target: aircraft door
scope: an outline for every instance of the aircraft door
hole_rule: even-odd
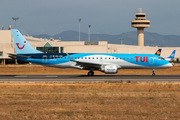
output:
[[[43,63],[47,63],[47,55],[43,55],[42,61]]]
[[[154,64],[154,57],[150,57],[149,63],[152,65]]]

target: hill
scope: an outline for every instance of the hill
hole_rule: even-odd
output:
[[[155,33],[147,32],[145,32],[145,46],[151,46],[168,47],[180,47],[180,36],[176,35],[163,35]],[[137,45],[137,32],[135,31],[129,31],[131,32],[126,32],[118,35],[100,34],[91,34],[90,39],[91,37],[91,41],[108,41],[108,43],[115,44],[119,44],[122,42],[118,39],[121,38],[123,38],[123,44],[130,45]],[[48,39],[52,37],[55,39],[57,39],[61,38],[62,41],[79,41],[79,32],[70,30],[68,30],[56,35],[52,36],[44,34],[38,35],[31,35],[38,38],[46,38]],[[81,32],[81,41],[88,41],[88,34]]]

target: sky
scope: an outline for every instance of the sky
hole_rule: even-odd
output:
[[[33,35],[44,34],[48,34],[52,36],[60,33],[64,31],[70,30],[79,31],[79,17],[81,20],[81,27],[80,25],[81,32],[88,33],[88,26],[91,25],[90,32],[91,30],[91,34],[104,34],[117,35],[125,32],[132,31],[136,31],[136,28],[131,28],[131,20],[135,20],[135,15],[138,11],[138,8],[142,8],[142,11],[146,13],[146,17],[150,22],[150,28],[145,28],[145,31],[149,32],[158,33],[164,35],[180,35],[180,0],[0,0],[0,13],[1,17],[0,21],[0,25],[3,25],[6,30],[10,24],[12,29],[16,28],[15,27],[15,21],[12,20],[12,17],[19,17],[19,20],[17,20],[17,29],[21,30],[25,34]]]

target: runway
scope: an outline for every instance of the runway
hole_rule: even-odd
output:
[[[112,81],[134,81],[141,82],[145,81],[158,82],[180,82],[180,75],[158,75],[154,76],[148,75],[96,75],[92,76],[82,75],[0,75],[0,82],[95,82]]]

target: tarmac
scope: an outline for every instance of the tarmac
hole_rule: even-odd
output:
[[[145,82],[180,82],[180,75],[158,75],[154,76],[150,75],[96,75],[92,76],[82,75],[0,75],[0,82],[103,82],[112,81],[117,82],[128,81]]]

